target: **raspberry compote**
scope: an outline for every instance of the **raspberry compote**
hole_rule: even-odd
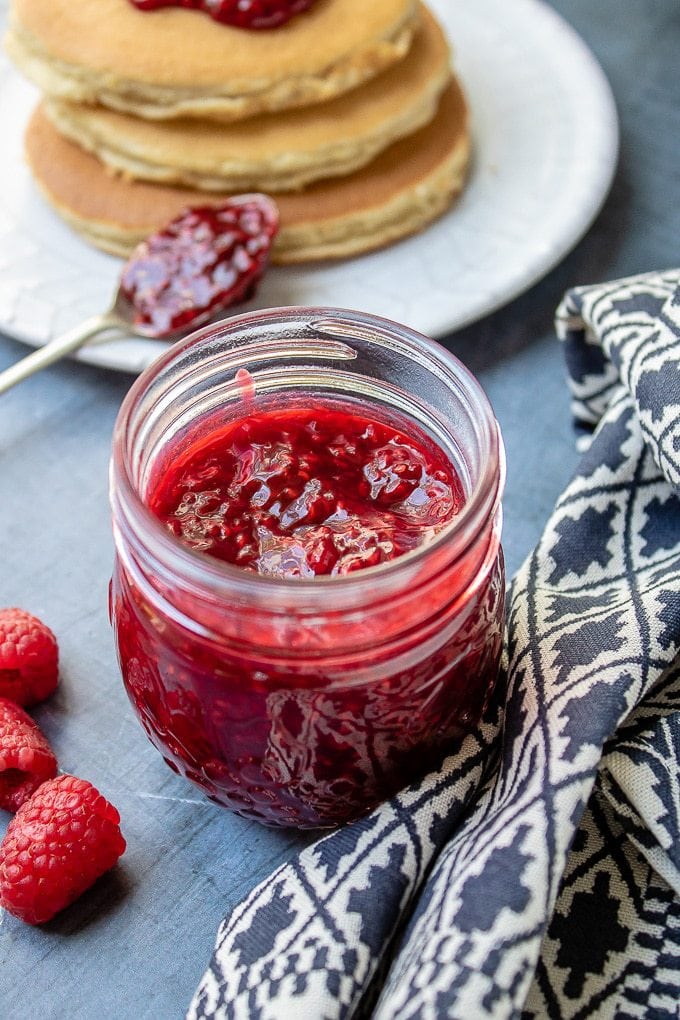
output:
[[[120,282],[121,295],[130,303],[135,331],[150,338],[161,339],[197,327],[223,309],[252,296],[267,266],[272,243],[279,226],[278,208],[272,200],[261,193],[230,197],[216,206],[188,207],[173,220],[138,245],[124,266]]]
[[[348,409],[323,405],[248,414],[222,427],[214,427],[168,466],[163,475],[152,482],[147,504],[173,534],[190,547],[269,577],[286,578],[340,575],[384,563],[433,539],[463,504],[463,489],[451,461],[411,425],[398,429]]]
[[[142,11],[149,11],[166,7],[181,7],[205,12],[218,22],[246,29],[258,30],[278,28],[296,15],[310,8],[314,0],[131,0],[132,4]]]
[[[332,825],[360,815],[442,759],[476,723],[496,679],[501,645],[504,581],[499,537],[503,458],[497,427],[483,392],[462,365],[435,344],[387,321],[340,310],[281,309],[237,317],[192,338],[166,355],[137,381],[121,409],[114,440],[111,495],[117,556],[111,591],[111,607],[124,683],[145,730],[171,767],[199,785],[209,796],[239,813],[268,823],[309,827]]]

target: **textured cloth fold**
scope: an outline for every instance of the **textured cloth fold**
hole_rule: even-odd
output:
[[[273,1018],[422,1017],[677,1017],[680,982],[680,270],[571,290],[558,310],[556,325],[564,346],[577,426],[592,435],[575,477],[561,496],[537,546],[513,580],[509,594],[504,682],[480,727],[441,768],[363,818],[312,845],[258,886],[220,926],[212,959],[191,1003],[187,1017]]]

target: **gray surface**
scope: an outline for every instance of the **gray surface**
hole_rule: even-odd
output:
[[[119,807],[129,848],[120,866],[53,923],[37,931],[0,912],[0,1015],[51,1018],[180,1018],[208,958],[219,919],[248,889],[307,840],[293,833],[268,830],[238,818],[202,799],[192,787],[172,774],[146,740],[129,707],[118,676],[106,610],[111,551],[106,485],[111,427],[130,378],[69,363],[54,367],[0,399],[0,531],[3,536],[0,605],[18,604],[43,617],[59,635],[62,660],[60,693],[34,712],[59,756],[61,768],[91,779]],[[448,344],[478,374],[493,402],[507,442],[508,464],[504,543],[510,571],[518,566],[535,541],[553,503],[576,464],[560,350],[552,332],[553,311],[566,287],[678,264],[680,228],[679,174],[680,104],[680,11],[676,0],[560,0],[554,4],[591,45],[610,78],[621,116],[622,144],[620,164],[611,194],[593,228],[570,256],[541,283],[502,311],[450,338]],[[27,352],[20,344],[0,338],[0,369]],[[578,159],[578,138],[564,158]]]

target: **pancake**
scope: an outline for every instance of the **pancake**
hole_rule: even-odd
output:
[[[390,146],[368,166],[347,177],[320,182],[300,192],[276,196],[281,216],[281,229],[274,245],[273,262],[281,264],[350,256],[374,249],[422,229],[447,208],[463,185],[470,152],[466,104],[455,78],[443,94],[435,119],[413,135]],[[108,252],[126,256],[141,239],[170,220],[188,205],[202,205],[219,197],[170,186],[128,181],[110,174],[97,159],[57,133],[39,106],[27,130],[27,157],[36,181],[54,208],[90,242]]]
[[[443,93],[435,118],[418,132],[393,144],[367,166],[349,176],[315,183],[302,191],[276,196],[282,223],[272,251],[272,261],[281,264],[345,257],[371,251],[420,230],[445,211],[464,185],[470,150],[467,104],[458,81],[454,77]],[[163,226],[188,206],[218,202],[218,196],[172,186],[133,181],[111,174],[96,158],[58,133],[39,105],[30,120],[26,135],[26,155],[35,180],[49,202],[71,226],[92,244],[108,252],[125,256],[146,236]]]
[[[406,55],[418,20],[417,0],[319,0],[310,9],[274,30],[252,31],[220,24],[203,12],[174,6],[142,12],[127,0],[12,0],[6,47],[13,60],[45,93],[74,102],[97,103],[148,119],[189,117],[231,119],[323,101],[356,87]]]
[[[182,185],[204,190],[260,190],[274,193],[299,189],[316,180],[348,174],[367,164],[387,146],[431,121],[450,75],[448,43],[433,15],[423,9],[423,19],[406,58],[355,90],[324,103],[295,110],[267,114],[227,124],[187,119],[151,123],[101,106],[94,107],[51,99],[45,111],[58,130],[103,161],[107,166],[131,178]]]

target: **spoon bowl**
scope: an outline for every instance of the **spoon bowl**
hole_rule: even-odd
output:
[[[265,195],[253,194],[232,197],[219,205],[188,208],[165,227],[139,244],[121,272],[118,288],[107,311],[87,319],[71,330],[57,337],[0,373],[0,395],[39,370],[76,351],[87,343],[106,338],[115,332],[151,339],[175,340],[209,320],[219,311],[251,296],[266,267],[273,239],[278,229],[278,211],[274,202]]]

